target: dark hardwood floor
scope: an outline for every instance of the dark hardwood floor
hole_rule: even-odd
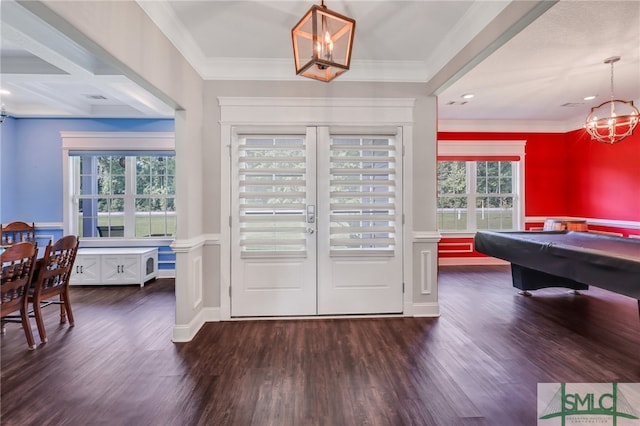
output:
[[[540,290],[531,297],[522,297],[511,287],[509,267],[443,267],[440,271],[440,318],[322,319],[221,322],[206,324],[191,343],[175,344],[170,341],[174,315],[173,280],[162,279],[140,287],[71,288],[76,327],[59,326],[57,306],[45,308],[49,342],[29,352],[19,324],[9,324],[1,342],[1,425],[14,425],[446,425],[535,426],[538,382],[640,382],[640,324],[635,300],[594,288],[582,295],[573,295],[562,289]]]

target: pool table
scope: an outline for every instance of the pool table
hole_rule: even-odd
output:
[[[526,295],[532,290],[550,287],[563,287],[575,290],[586,290],[591,285],[637,299],[640,314],[640,239],[633,239],[586,232],[564,231],[544,231],[504,232],[478,231],[474,239],[474,246],[476,251],[511,262],[513,285]]]

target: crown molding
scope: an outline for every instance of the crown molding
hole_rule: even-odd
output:
[[[204,61],[194,66],[203,79],[208,80],[261,81],[308,81],[308,79],[295,74],[293,59],[271,58],[212,58]],[[350,70],[340,75],[340,81],[365,82],[385,82],[426,83],[428,75],[428,68],[425,61],[386,61],[352,60]]]
[[[199,74],[205,61],[205,57],[188,30],[177,16],[167,0],[157,0],[153,1],[135,0],[138,5],[164,34],[168,39]]]
[[[575,120],[561,121],[529,120],[450,120],[440,119],[438,122],[438,131],[443,132],[498,132],[503,133],[507,132],[518,133],[565,133],[583,128],[584,123],[579,123]]]
[[[138,5],[163,32],[171,42],[204,80],[270,81],[295,81],[308,79],[296,75],[293,57],[289,58],[207,58],[203,53],[166,0],[148,1],[139,0]],[[340,76],[341,81],[376,82],[427,82],[429,75],[429,69],[427,61],[389,61],[351,60],[351,69]]]

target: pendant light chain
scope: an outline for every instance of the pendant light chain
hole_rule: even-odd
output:
[[[615,113],[614,92],[614,64],[617,60],[616,61],[615,59],[610,61],[611,68],[610,79],[610,90],[611,112],[611,116],[615,118]]]
[[[611,61],[611,65],[610,84],[610,94],[611,100],[614,100],[614,65],[615,61]]]

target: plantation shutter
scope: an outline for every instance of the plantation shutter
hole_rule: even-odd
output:
[[[252,136],[241,139],[238,154],[238,184],[241,257],[275,257],[282,256],[307,257],[305,225],[307,200],[306,185],[306,149],[304,137],[262,137]]]
[[[396,212],[400,206],[396,206],[396,150],[394,138],[348,137],[331,137],[330,149],[330,256],[350,255],[359,255],[394,256],[396,247]]]

